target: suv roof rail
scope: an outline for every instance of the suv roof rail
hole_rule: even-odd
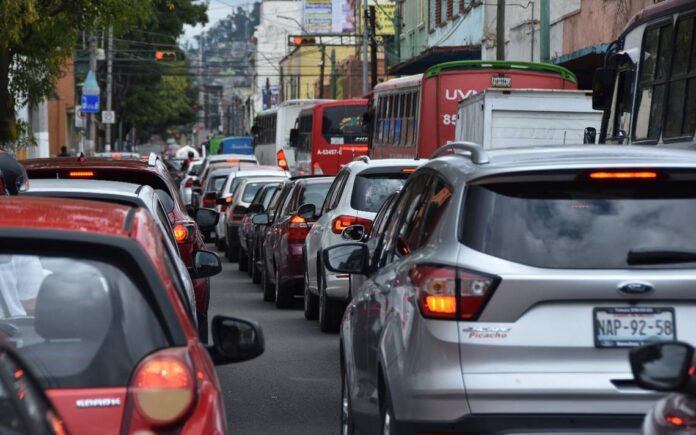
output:
[[[486,164],[490,161],[487,154],[481,145],[473,142],[461,141],[451,142],[437,149],[430,158],[433,159],[444,155],[450,152],[456,156],[457,151],[461,151],[470,153],[470,159],[475,164]]]
[[[361,161],[365,163],[369,163],[370,161],[370,160],[369,156],[365,155],[360,155],[362,156],[358,156],[353,160],[356,161]]]
[[[157,161],[159,158],[160,157],[156,154],[157,153],[151,152],[148,158],[148,166],[155,166]]]

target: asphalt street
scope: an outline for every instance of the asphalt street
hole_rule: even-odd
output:
[[[239,434],[264,434],[283,435],[288,434],[319,435],[338,434],[340,427],[340,378],[338,334],[323,334],[315,321],[306,321],[301,310],[301,299],[297,300],[296,309],[279,310],[271,303],[263,302],[260,286],[252,283],[246,272],[239,272],[236,265],[223,260],[223,272],[211,280],[210,315],[224,314],[253,319],[260,323],[264,331],[266,342],[266,352],[255,360],[217,368],[224,396],[229,432]]]

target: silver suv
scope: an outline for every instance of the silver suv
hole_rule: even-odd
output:
[[[539,433],[636,432],[647,409],[660,396],[637,389],[627,358],[629,349],[656,340],[696,341],[696,233],[690,225],[696,213],[696,153],[685,151],[623,146],[576,147],[485,151],[471,144],[448,145],[409,178],[396,202],[378,250],[371,256],[364,243],[349,243],[323,249],[324,265],[334,273],[365,274],[368,278],[351,301],[341,322],[343,432],[386,433],[444,432],[483,433]]]

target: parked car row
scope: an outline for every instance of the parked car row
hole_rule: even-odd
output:
[[[672,341],[695,342],[696,332],[691,326],[696,310],[690,289],[696,258],[687,221],[696,206],[696,160],[688,151],[602,146],[591,151],[574,147],[523,148],[488,151],[472,143],[453,143],[439,149],[429,161],[357,158],[333,177],[290,178],[260,188],[243,216],[240,245],[248,262],[240,264],[262,288],[263,299],[287,308],[296,296],[304,296],[304,317],[318,320],[322,331],[339,330],[342,385],[342,433],[446,433],[591,432],[636,433],[647,411],[662,395],[650,390],[692,392],[693,348]],[[671,396],[652,411],[646,425],[667,434],[694,421],[683,408],[690,398]],[[312,199],[302,193],[316,185]]]
[[[254,358],[264,351],[263,331],[253,321],[220,315],[208,322],[209,278],[222,270],[219,257],[204,246],[201,232],[215,227],[219,215],[215,210],[197,209],[195,219],[186,213],[175,185],[162,159],[153,155],[148,161],[105,158],[59,158],[26,160],[20,165],[0,152],[0,262],[0,395],[2,428],[18,433],[79,433],[175,431],[179,433],[226,433],[226,417],[215,366]],[[209,322],[212,330],[212,345],[207,345]]]

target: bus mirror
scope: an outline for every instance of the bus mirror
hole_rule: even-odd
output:
[[[617,70],[605,68],[600,68],[595,70],[593,81],[593,92],[592,101],[593,109],[598,110],[609,110],[611,106],[614,84]]]
[[[253,125],[251,128],[251,134],[255,136],[259,134],[261,129],[260,129],[258,125]]]
[[[292,147],[297,147],[299,134],[299,130],[296,128],[292,128],[290,131],[289,142],[289,146]]]
[[[592,127],[586,127],[584,131],[583,145],[584,144],[595,144],[596,136],[596,128]]]

